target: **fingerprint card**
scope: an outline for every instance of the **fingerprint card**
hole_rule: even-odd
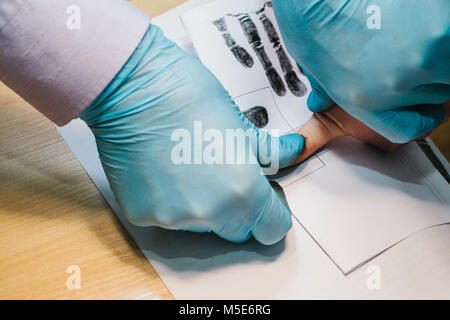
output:
[[[282,39],[274,14],[271,1],[263,0],[231,0],[229,1],[217,1],[190,11],[182,16],[182,21],[200,59],[214,74],[224,86],[239,105],[242,96],[251,94],[256,100],[260,100],[264,97],[268,98],[267,104],[274,110],[265,109],[269,115],[267,127],[279,126],[281,117],[292,130],[297,129],[308,120],[311,114],[307,107],[307,98],[311,88],[308,80],[301,71],[294,59],[290,56]],[[274,114],[273,120],[269,114]],[[267,96],[267,91],[272,94]]]

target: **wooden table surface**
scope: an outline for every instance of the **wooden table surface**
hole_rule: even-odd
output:
[[[5,86],[0,83],[0,299],[169,299],[173,298],[155,271],[137,247],[57,132],[51,123]],[[134,4],[151,16],[156,16],[184,2],[183,0],[132,0]],[[450,157],[450,128],[448,124],[433,136],[446,155]],[[81,289],[71,289],[66,285],[72,274],[66,271],[71,266],[80,267]]]

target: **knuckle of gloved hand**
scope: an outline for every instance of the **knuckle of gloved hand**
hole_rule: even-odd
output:
[[[249,209],[249,204],[255,197],[254,191],[257,187],[247,181],[238,181],[234,180],[234,182],[224,187],[221,193],[210,197],[200,202],[196,201],[192,201],[188,205],[187,214],[191,219],[189,220],[200,222],[207,222],[215,224],[219,221],[223,221],[224,215],[228,215],[229,219],[228,223],[232,223],[236,222],[231,217],[236,215],[247,214],[245,210]],[[252,208],[252,212],[257,210]]]
[[[235,182],[231,187],[228,194],[229,198],[235,201],[239,201],[243,202],[249,199],[254,197],[259,194],[261,189],[260,185],[257,181],[258,176],[256,173],[256,177],[247,175],[241,179],[235,181]]]
[[[162,205],[138,204],[135,202],[127,205],[121,205],[123,211],[128,221],[137,226],[145,227],[152,226],[157,226],[170,229],[174,226],[179,224],[182,222],[181,219],[184,215],[179,212],[182,210],[177,210],[176,208],[165,205]]]
[[[168,229],[180,229],[180,227],[184,227],[194,220],[207,220],[207,216],[203,214],[207,211],[207,207],[204,202],[200,203],[193,199],[183,198],[185,199],[178,199],[180,200],[175,202],[167,201],[163,203],[165,204],[160,204],[153,214],[153,218],[155,222],[155,225]]]
[[[156,222],[153,216],[148,208],[142,208],[134,206],[125,206],[121,205],[122,210],[126,217],[129,222],[130,222],[134,225],[143,227],[156,225]]]
[[[251,212],[255,212],[259,204],[258,200],[261,200],[259,196],[255,192],[258,188],[253,182],[247,182],[245,178],[241,180],[235,180],[230,184],[222,189],[221,194],[205,201],[194,213],[195,218],[202,220],[206,219],[210,221],[218,221],[222,220],[224,214],[231,217],[236,215],[241,216],[244,218]]]
[[[207,221],[214,220],[215,216],[220,212],[220,202],[218,201],[221,197],[210,196],[209,198],[200,200],[198,199],[192,199],[186,202],[185,208],[178,212],[183,212],[182,216],[184,217],[186,221],[190,220],[201,221]]]
[[[339,92],[336,102],[339,106],[355,109],[371,109],[376,99],[373,98],[377,96],[376,94],[375,96],[370,92],[374,91],[369,88],[365,88],[360,86],[353,86],[349,85],[341,88],[338,92]]]
[[[218,207],[222,206],[222,202],[232,204],[241,203],[246,201],[250,192],[250,187],[248,183],[244,181],[236,181],[231,185],[227,188],[227,189],[223,191],[221,199],[212,207]]]

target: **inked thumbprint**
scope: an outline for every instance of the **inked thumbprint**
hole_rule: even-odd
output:
[[[261,128],[262,128],[266,127],[269,121],[269,118],[268,113],[265,107],[260,106],[256,106],[252,108],[244,112],[243,112],[246,118],[253,123],[256,127]]]

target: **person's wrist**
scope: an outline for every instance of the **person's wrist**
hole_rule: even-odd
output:
[[[159,30],[153,25],[150,25],[138,46],[128,60],[110,83],[106,86],[98,97],[80,113],[79,118],[86,122],[89,127],[93,126],[105,117],[112,104],[110,103],[105,103],[109,100],[114,100],[114,95],[123,94],[120,89],[129,80],[131,75],[136,68],[150,49]]]

